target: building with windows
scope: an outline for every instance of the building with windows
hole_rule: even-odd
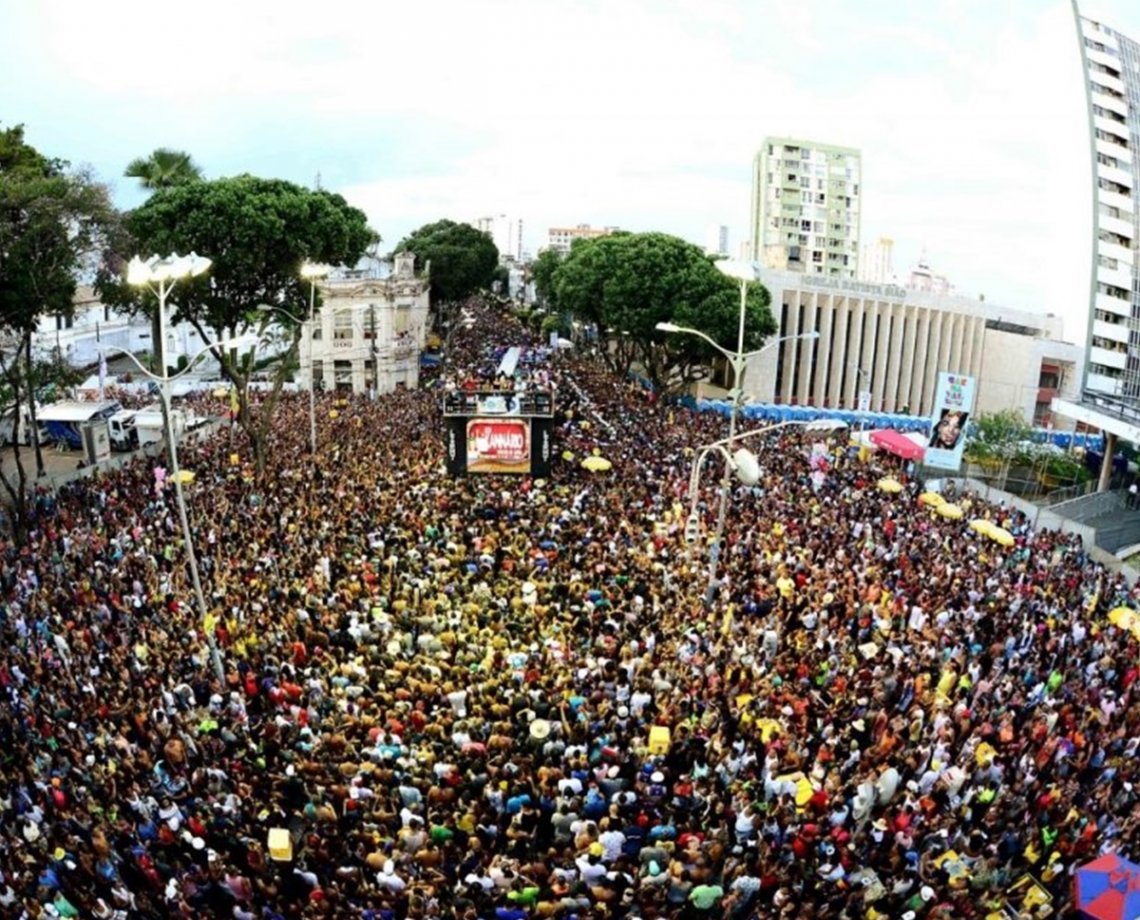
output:
[[[1087,103],[1092,179],[1093,236],[1086,353],[1081,392],[1075,400],[1057,400],[1055,411],[1106,433],[1106,459],[1112,457],[1118,436],[1140,445],[1140,266],[1137,262],[1137,247],[1140,240],[1140,210],[1137,206],[1137,190],[1140,183],[1140,44],[1100,22],[1082,16],[1075,0],[1073,10],[1079,44]],[[1101,468],[1101,488],[1109,486],[1110,463]]]
[[[549,228],[547,248],[564,254],[568,253],[574,240],[579,239],[590,239],[611,234],[620,228],[613,226],[595,228],[587,224],[580,224],[573,228],[557,227]]]
[[[751,228],[751,260],[771,269],[796,271],[825,277],[855,279],[858,274],[860,228],[861,154],[855,149],[796,139],[768,137],[754,159]]]
[[[819,331],[819,339],[792,339],[751,359],[742,388],[754,401],[853,410],[859,408],[860,394],[869,394],[863,401],[874,412],[929,414],[932,410],[938,375],[941,370],[977,378],[976,412],[1018,409],[1027,421],[1052,422],[1052,398],[1079,390],[1080,347],[1060,340],[1060,318],[1002,307],[976,299],[796,272],[761,270],[759,279],[771,293],[771,306],[783,337]]]
[[[508,260],[521,261],[523,257],[523,219],[513,219],[504,214],[496,216],[479,218],[474,221],[474,227],[491,237],[499,252],[500,260]]]
[[[412,388],[418,385],[420,355],[425,345],[429,319],[430,285],[428,278],[415,275],[413,253],[396,253],[394,272],[383,278],[376,272],[365,278],[360,271],[346,272],[318,284],[322,302],[314,322],[309,324],[301,340],[299,381],[303,388],[309,385],[310,373],[317,388],[364,393],[387,393],[403,387]]]

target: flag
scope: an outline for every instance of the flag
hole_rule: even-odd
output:
[[[104,391],[107,373],[107,366],[105,357],[105,353],[101,351],[98,370],[98,397],[101,401],[104,397]]]
[[[239,403],[236,385],[230,389],[230,409],[233,417],[236,418],[239,413]]]

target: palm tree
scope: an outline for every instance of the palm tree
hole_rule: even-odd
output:
[[[201,170],[188,153],[168,148],[158,148],[147,157],[134,159],[127,167],[124,176],[139,179],[144,189],[153,190],[199,181],[202,177]]]

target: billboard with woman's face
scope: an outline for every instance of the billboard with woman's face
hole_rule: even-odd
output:
[[[943,372],[939,374],[932,420],[932,430],[924,461],[927,466],[957,470],[960,466],[966,439],[966,426],[973,408],[975,389],[975,378]]]

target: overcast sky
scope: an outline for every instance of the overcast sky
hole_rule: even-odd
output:
[[[751,159],[766,135],[787,135],[861,148],[863,156],[863,239],[890,236],[896,241],[896,268],[905,269],[922,253],[964,293],[1020,308],[1060,313],[1069,339],[1082,341],[1088,296],[1091,208],[1087,122],[1074,21],[1069,0],[875,0],[455,0],[310,3],[200,0],[193,4],[0,0],[0,122],[26,124],[28,140],[46,153],[92,165],[126,208],[142,199],[133,181],[120,178],[127,161],[162,145],[188,150],[211,177],[248,172],[333,188],[364,209],[390,246],[420,224],[444,217],[462,220],[502,213],[525,220],[524,244],[533,251],[545,242],[547,226],[583,223],[669,231],[703,244],[710,225],[728,224],[732,251],[748,231]],[[1131,0],[1088,0],[1082,11],[1140,39],[1140,8]]]

